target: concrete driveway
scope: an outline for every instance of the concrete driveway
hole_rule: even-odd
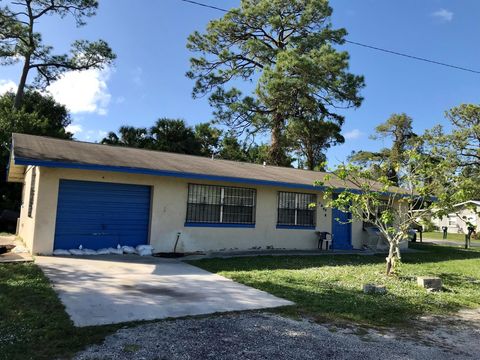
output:
[[[76,326],[89,326],[141,320],[146,320],[234,311],[279,307],[293,304],[292,302],[278,298],[265,292],[242,285],[220,276],[176,260],[132,255],[118,256],[78,257],[51,257],[39,256],[34,259],[53,284],[68,313]]]

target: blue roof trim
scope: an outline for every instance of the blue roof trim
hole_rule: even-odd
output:
[[[28,165],[58,168],[64,168],[103,171],[119,172],[137,174],[151,175],[173,177],[192,179],[209,180],[223,182],[229,182],[247,184],[273,186],[298,189],[302,189],[320,191],[324,191],[327,187],[323,186],[310,185],[268,180],[264,180],[256,179],[214,175],[174,171],[164,170],[158,170],[105,165],[87,164],[74,163],[55,161],[41,160],[25,158],[14,158],[15,165]],[[359,194],[361,190],[355,189],[337,188],[334,193],[340,193],[344,191],[348,191]],[[411,195],[405,194],[406,195],[397,194],[400,197],[406,197]],[[386,196],[391,194],[382,191],[382,194]],[[12,142],[12,152],[13,150],[13,140]]]
[[[187,227],[207,227],[212,228],[210,227],[223,228],[255,228],[255,224],[245,224],[225,223],[212,223],[192,222],[185,222],[184,226]]]
[[[322,186],[318,186],[277,181],[244,178],[204,174],[184,172],[164,170],[158,170],[105,165],[87,164],[72,163],[55,161],[40,160],[24,158],[15,158],[15,164],[20,165],[30,165],[57,168],[64,168],[90,170],[120,172],[136,174],[152,175],[183,178],[218,181],[260,185],[266,185],[291,188],[296,188],[314,190],[320,191],[326,189]]]

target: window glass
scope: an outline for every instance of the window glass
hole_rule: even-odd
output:
[[[285,192],[279,192],[278,197],[278,208],[277,225],[304,226],[315,226],[316,208],[311,206],[311,204],[316,204],[316,194]]]
[[[186,222],[222,223],[239,224],[255,224],[255,208],[256,190],[254,189],[235,187],[227,187],[208,185],[189,184]]]

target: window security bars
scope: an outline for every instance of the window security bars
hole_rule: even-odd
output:
[[[256,189],[209,185],[189,184],[188,189],[187,212],[186,223],[204,223],[239,224],[255,224]]]
[[[277,225],[292,226],[315,226],[316,212],[316,207],[311,207],[310,204],[316,204],[317,198],[315,194],[284,192],[279,192],[278,197],[278,210]]]

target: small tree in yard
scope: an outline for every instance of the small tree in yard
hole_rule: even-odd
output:
[[[430,156],[415,150],[406,151],[404,160],[398,172],[401,187],[394,186],[393,181],[386,176],[378,177],[378,173],[371,169],[367,169],[351,164],[343,164],[316,184],[326,186],[325,197],[328,207],[335,208],[352,214],[352,220],[359,220],[369,223],[378,228],[389,244],[389,251],[386,260],[386,274],[390,275],[401,258],[400,243],[408,239],[410,228],[420,220],[430,218],[433,214],[446,213],[452,208],[451,196],[454,191],[455,175],[448,171],[448,164],[435,162]],[[446,189],[445,184],[452,185],[441,196],[437,196],[437,190],[441,188]],[[338,192],[339,187],[345,190]]]

